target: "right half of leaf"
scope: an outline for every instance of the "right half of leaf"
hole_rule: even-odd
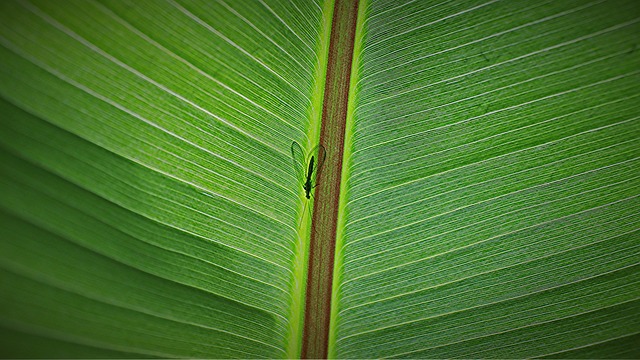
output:
[[[640,198],[640,54],[637,43],[640,26],[640,10],[634,1],[559,1],[547,2],[470,0],[457,2],[405,2],[363,1],[352,91],[352,115],[347,136],[345,182],[334,294],[331,355],[341,358],[407,357],[412,358],[637,357],[640,328]]]

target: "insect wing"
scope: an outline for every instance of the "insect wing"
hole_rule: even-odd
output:
[[[308,157],[307,162],[308,164],[310,161],[312,156],[314,157],[315,165],[311,170],[312,174],[311,175],[312,187],[316,187],[316,179],[320,174],[322,170],[326,157],[326,153],[325,149],[323,145],[318,145],[314,148],[313,148]]]
[[[294,168],[297,178],[300,183],[304,183],[305,179],[306,164],[303,150],[297,142],[293,141],[291,146],[291,150],[292,160]]]

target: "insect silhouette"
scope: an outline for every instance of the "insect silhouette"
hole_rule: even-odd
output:
[[[324,146],[318,145],[312,149],[306,157],[301,147],[297,142],[293,141],[291,147],[291,151],[294,168],[298,179],[303,185],[303,189],[305,192],[305,196],[308,200],[312,196],[311,191],[317,186],[316,179],[318,177],[324,163],[326,156],[326,152]]]

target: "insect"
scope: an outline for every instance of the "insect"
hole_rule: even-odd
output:
[[[312,196],[311,191],[317,186],[316,179],[318,177],[324,163],[326,156],[326,152],[324,146],[318,145],[311,150],[309,154],[305,157],[303,150],[297,142],[293,141],[291,147],[291,151],[294,168],[299,181],[303,184],[303,188],[305,192],[305,196],[308,200]]]

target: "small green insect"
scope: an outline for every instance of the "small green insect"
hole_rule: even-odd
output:
[[[303,184],[303,189],[305,192],[305,196],[308,200],[312,196],[311,191],[317,186],[316,179],[319,175],[326,157],[326,152],[324,146],[318,145],[311,150],[309,154],[305,157],[304,153],[301,147],[297,142],[293,141],[291,147],[291,151],[294,168],[299,181]]]

